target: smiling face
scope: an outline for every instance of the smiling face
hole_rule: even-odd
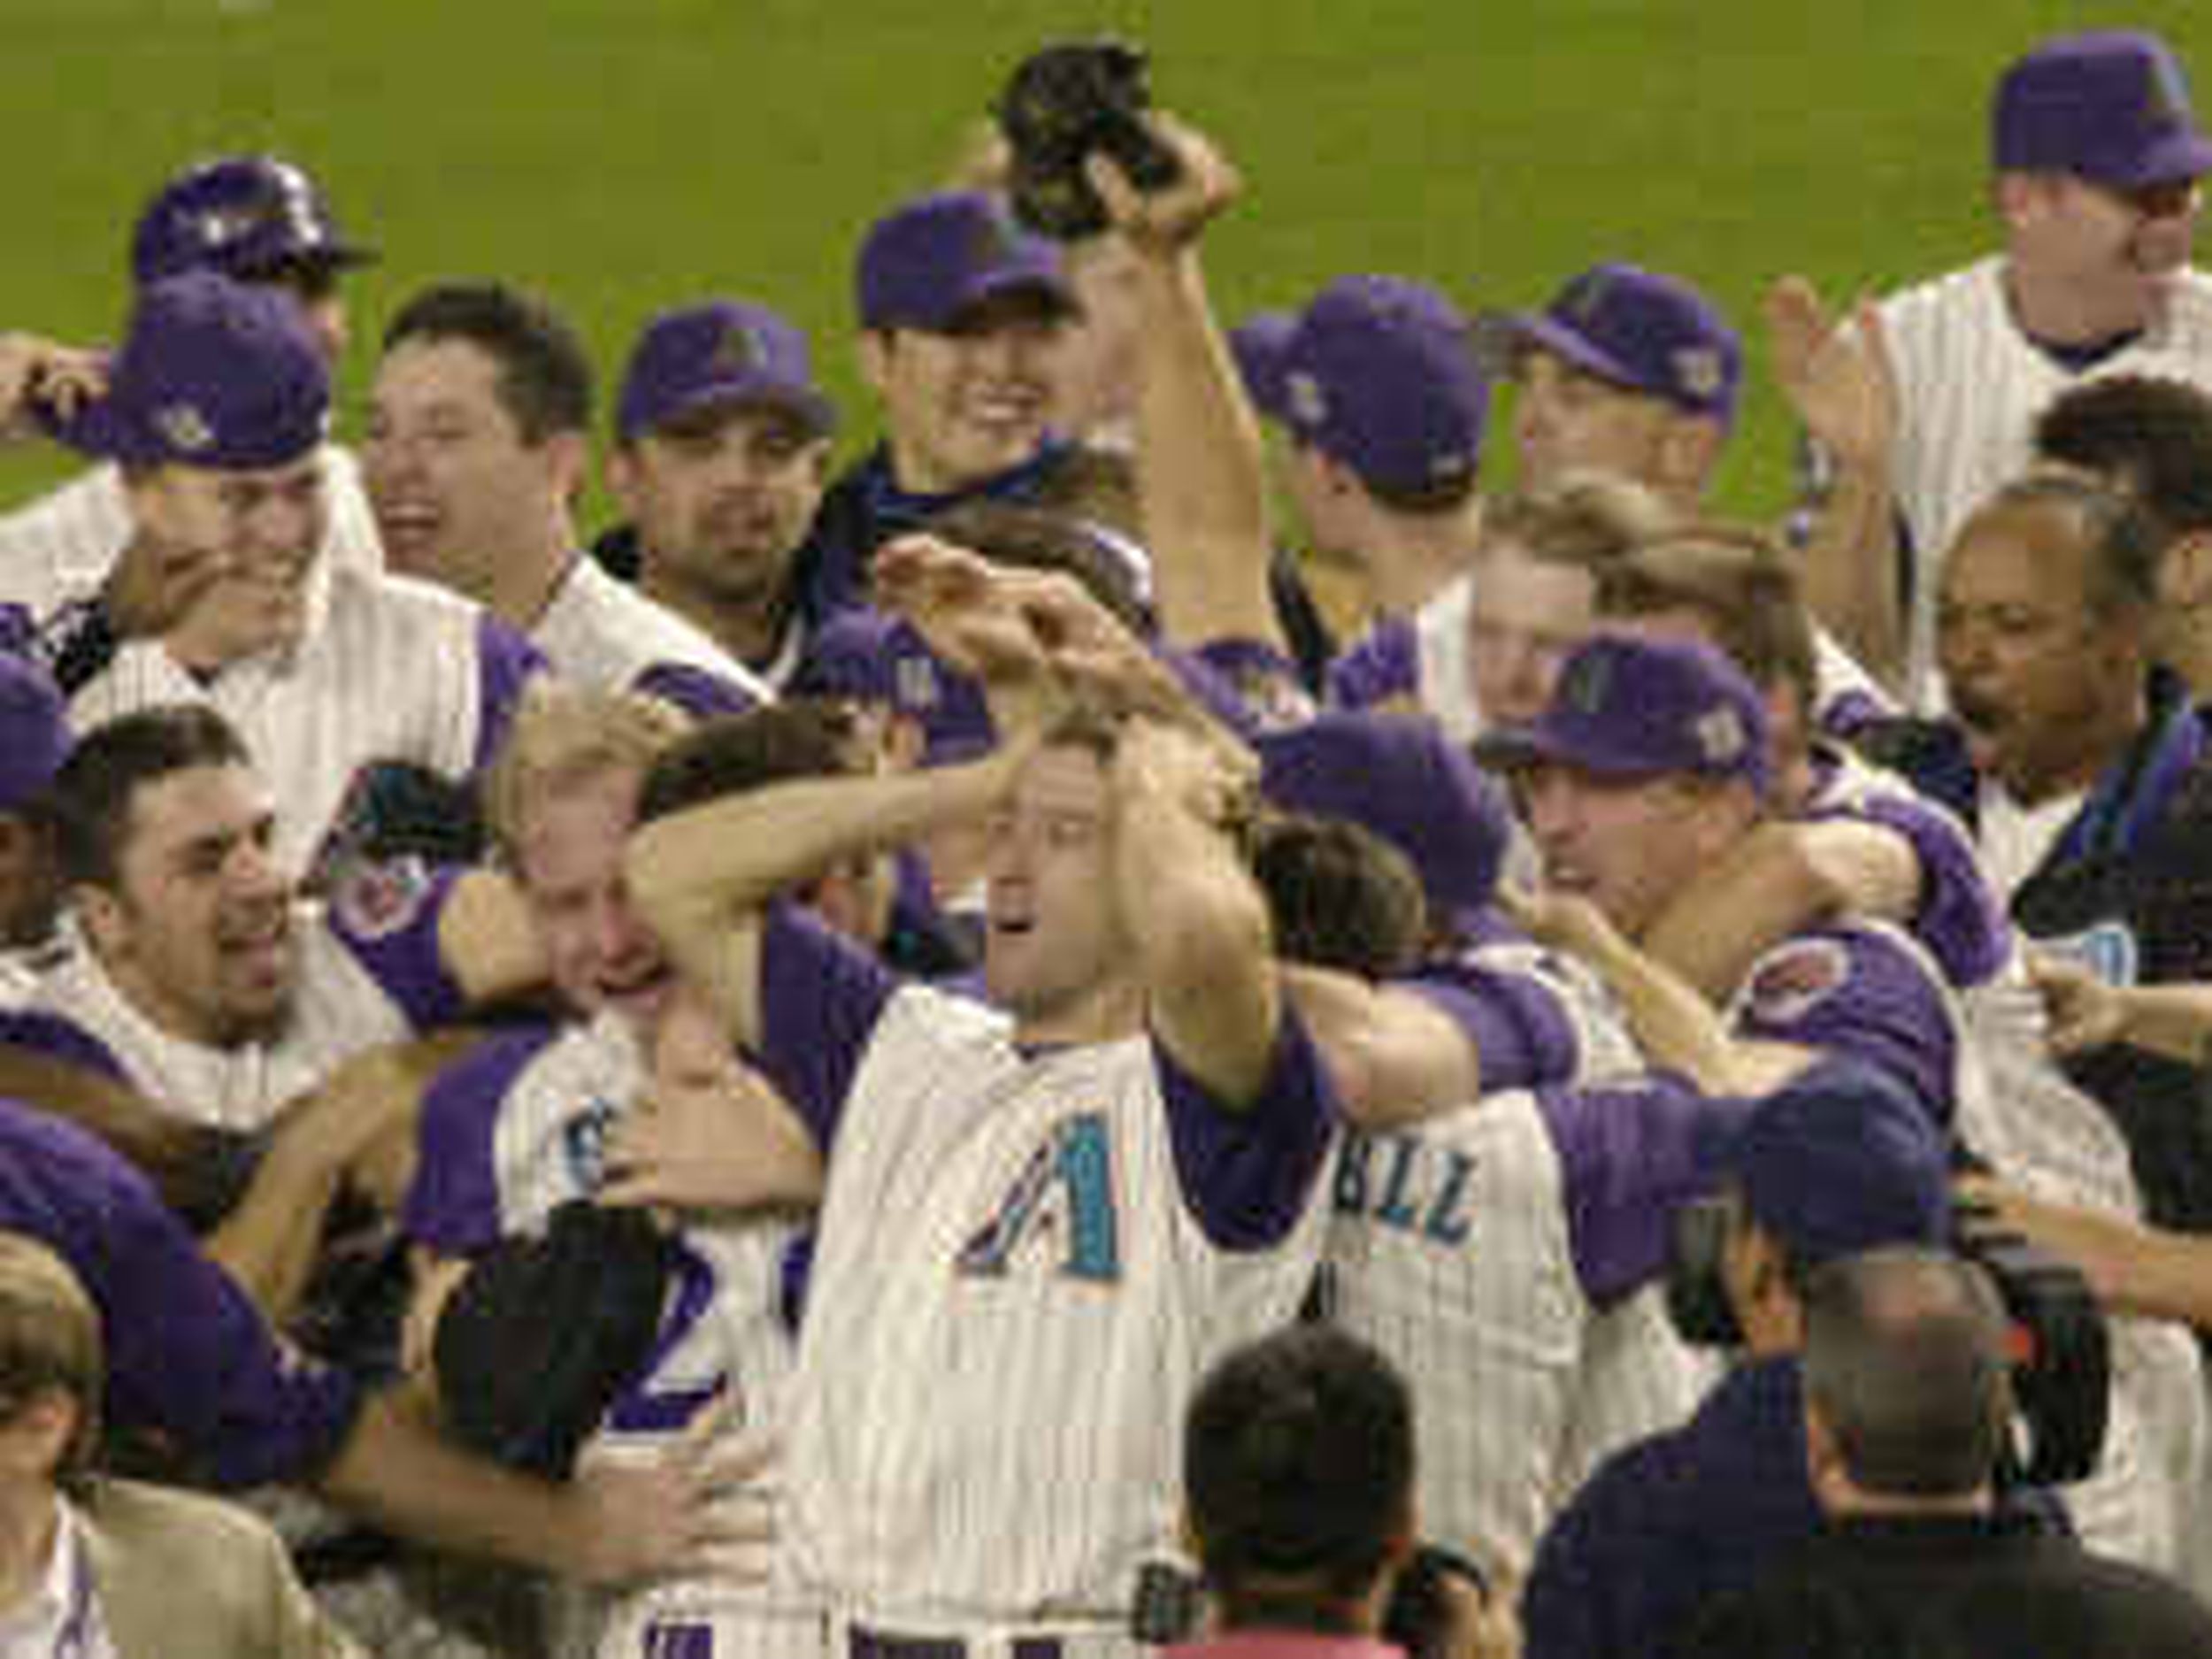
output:
[[[950,333],[903,328],[871,331],[861,339],[862,373],[880,398],[895,479],[902,488],[921,494],[948,494],[968,488],[1032,457],[1044,439],[1059,388],[1064,320],[1054,303],[1042,295],[1018,290],[974,306]]]
[[[663,949],[633,906],[623,874],[623,851],[635,822],[642,768],[611,766],[549,784],[525,811],[515,847],[515,872],[536,924],[556,987],[571,1005],[588,1017],[611,1007],[643,1034],[649,1032],[672,991],[674,975]]]
[[[220,572],[199,595],[177,627],[175,639],[196,666],[218,666],[250,654],[294,644],[304,630],[309,583],[327,529],[326,491],[319,452],[273,467],[219,471],[171,464],[130,476],[127,486],[130,508],[140,534],[173,557],[197,555]]]
[[[364,477],[388,562],[396,572],[444,583],[478,598],[488,595],[502,567],[559,553],[566,541],[566,503],[580,480],[582,446],[573,434],[557,433],[532,443],[499,395],[499,365],[488,351],[468,340],[420,336],[403,341],[388,352],[378,371],[363,459]]]
[[[993,817],[989,832],[986,986],[993,1000],[1013,1013],[1027,1039],[1087,1038],[1101,1034],[1095,1020],[1134,986],[1130,950],[1114,902],[1111,807],[1107,772],[1100,759],[1085,747],[1062,746],[1044,749],[1029,763],[1007,804]]]
[[[158,777],[135,792],[117,861],[114,886],[79,887],[73,897],[93,949],[127,1001],[163,1030],[191,1041],[227,1048],[279,1035],[289,1018],[300,975],[291,879],[273,857],[274,816],[265,787],[245,765],[195,765]]]

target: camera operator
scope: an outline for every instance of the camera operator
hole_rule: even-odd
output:
[[[1747,1594],[1727,1599],[1698,1622],[1690,1649],[1739,1658],[1844,1659],[1863,1654],[1945,1655],[1952,1659],[2063,1652],[2072,1659],[2149,1659],[2212,1653],[2212,1613],[2170,1580],[1996,1512],[1994,1488],[2013,1415],[2006,1313],[1989,1279],[1977,1264],[1941,1251],[1901,1246],[1833,1262],[1813,1277],[1804,1305],[1804,1439],[1813,1488],[1826,1518],[1812,1544]]]
[[[1350,1335],[1321,1325],[1299,1325],[1263,1337],[1225,1356],[1202,1381],[1187,1412],[1183,1446],[1187,1532],[1210,1599],[1208,1639],[1166,1649],[1167,1659],[1395,1659],[1407,1650],[1381,1638],[1394,1593],[1417,1557],[1414,1494],[1415,1439],[1410,1394],[1386,1359]],[[1508,1599],[1457,1573],[1425,1574],[1429,1624],[1413,1638],[1416,1659],[1514,1659],[1520,1648]]]
[[[1803,1294],[1811,1272],[1823,1264],[1887,1244],[1942,1245],[1952,1231],[1947,1148],[1922,1107],[1887,1075],[1856,1062],[1825,1060],[1746,1110],[1717,1150],[1726,1223],[1718,1247],[1719,1292],[1741,1336],[1741,1356],[1685,1425],[1616,1453],[1572,1498],[1540,1543],[1521,1608],[1531,1659],[1661,1659],[1682,1652],[1689,1622],[1715,1594],[1744,1587],[1814,1533],[1821,1518],[1807,1467],[1802,1425]]]

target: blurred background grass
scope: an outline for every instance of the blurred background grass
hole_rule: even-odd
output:
[[[2164,32],[2212,91],[2212,4],[2150,0],[2124,13],[2021,0],[1865,0],[1853,7],[1710,0],[972,0],[953,8],[873,0],[0,0],[0,52],[12,68],[0,133],[13,185],[0,278],[0,324],[88,340],[113,336],[126,303],[127,230],[150,188],[190,157],[258,147],[290,153],[324,179],[349,231],[385,250],[385,263],[357,280],[344,425],[352,429],[380,320],[421,281],[449,275],[505,275],[545,290],[580,322],[611,381],[630,334],[660,305],[718,290],[764,298],[809,328],[832,384],[855,411],[847,263],[860,230],[893,199],[935,181],[1009,68],[1052,36],[1112,29],[1149,45],[1159,98],[1214,133],[1245,168],[1249,199],[1214,238],[1211,269],[1224,314],[1296,301],[1334,273],[1386,269],[1433,280],[1469,304],[1536,304],[1572,270],[1611,256],[1679,272],[1709,289],[1753,339],[1754,395],[1722,485],[1727,506],[1764,514],[1787,493],[1788,425],[1761,368],[1755,298],[1772,276],[1803,270],[1833,296],[1884,287],[1968,258],[1986,244],[1985,109],[1992,75],[2034,39],[2061,28],[2132,24]],[[23,497],[67,465],[37,449],[0,459],[0,503]],[[1510,446],[1497,442],[1490,476],[1508,476]]]

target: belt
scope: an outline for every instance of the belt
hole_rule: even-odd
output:
[[[845,1659],[971,1659],[972,1646],[963,1639],[946,1637],[911,1637],[872,1630],[856,1624],[848,1627]],[[1064,1644],[1058,1637],[1011,1637],[1002,1649],[1013,1659],[1064,1659]]]

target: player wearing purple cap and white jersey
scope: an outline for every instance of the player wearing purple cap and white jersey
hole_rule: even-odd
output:
[[[728,712],[768,699],[765,686],[698,627],[617,580],[579,548],[571,511],[588,473],[593,374],[581,344],[567,324],[545,303],[502,284],[445,284],[422,290],[400,309],[386,329],[364,454],[365,472],[390,567],[470,595],[526,635],[560,676],[598,689],[650,691],[695,713]]]
[[[326,363],[334,368],[346,342],[345,306],[340,285],[346,272],[375,260],[375,253],[342,233],[321,189],[305,171],[274,155],[241,155],[196,163],[167,181],[145,209],[134,230],[130,265],[138,287],[201,269],[276,291],[296,305]],[[119,468],[104,463],[38,500],[0,517],[0,569],[7,573],[0,596],[22,604],[57,643],[75,637],[96,614],[109,577],[138,526]],[[381,553],[353,456],[334,444],[322,444],[319,450],[329,510],[320,552],[326,564],[373,572],[382,568]]]
[[[806,653],[814,626],[803,603],[796,562],[823,494],[835,422],[833,409],[815,385],[804,336],[773,311],[751,301],[718,299],[662,312],[634,345],[619,396],[607,479],[631,522],[595,544],[595,556],[610,561],[617,548],[635,567],[640,590],[699,626],[779,692],[788,688]]]
[[[72,717],[81,730],[151,704],[204,702],[223,712],[245,737],[263,773],[287,803],[278,856],[299,869],[335,823],[358,772],[375,763],[409,763],[454,782],[473,776],[487,757],[521,681],[541,665],[521,639],[480,609],[430,587],[330,565],[319,553],[326,502],[316,454],[330,400],[326,369],[292,307],[277,296],[199,271],[145,288],[103,393],[43,417],[65,442],[121,460],[138,521],[134,552],[204,565],[197,588],[156,633],[124,644],[73,689]]]
[[[1943,706],[1935,659],[1934,620],[1942,562],[1970,513],[2028,463],[2034,419],[2057,394],[2090,378],[2132,372],[2212,386],[2212,280],[2188,265],[2203,177],[2212,171],[2212,141],[2197,126],[2182,65],[2170,45],[2144,31],[2098,30],[2052,36],[2009,65],[1995,87],[1990,121],[1993,199],[2003,228],[2001,251],[1882,300],[1874,319],[1876,351],[1828,355],[1863,378],[1875,419],[1843,460],[1866,476],[1851,481],[1872,503],[1855,535],[1838,540],[1827,565],[1809,571],[1816,605],[1863,663],[1896,683],[1913,709],[1932,713]],[[1909,542],[1909,579],[1901,589],[1892,541],[1898,526]],[[1808,334],[1822,344],[1816,315]]]

